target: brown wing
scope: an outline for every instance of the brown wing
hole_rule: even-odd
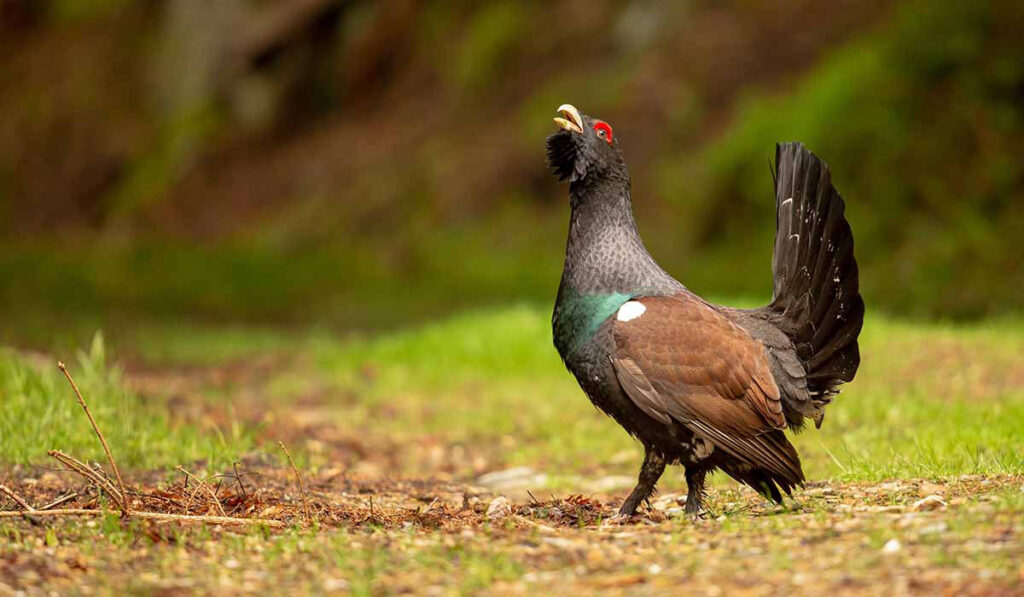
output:
[[[691,295],[680,294],[670,297],[648,297],[637,300],[646,308],[636,317],[613,317],[611,324],[617,350],[612,359],[619,381],[634,403],[652,417],[664,423],[675,420],[729,452],[749,462],[802,478],[796,453],[780,433],[770,433],[786,427],[779,395],[763,345],[711,306]]]

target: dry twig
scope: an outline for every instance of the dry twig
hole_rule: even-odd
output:
[[[57,499],[50,503],[40,507],[39,510],[49,510],[76,498],[80,495],[78,492],[72,492],[68,494]]]
[[[68,467],[75,472],[96,484],[102,490],[108,493],[123,511],[125,510],[124,506],[125,498],[113,485],[107,478],[73,457],[58,450],[49,450],[48,455],[54,458]]]
[[[203,488],[216,505],[217,509],[222,517],[226,517],[227,515],[220,501],[215,494],[206,483],[206,482],[193,475],[181,466],[179,464],[176,469],[184,473],[189,478],[193,479],[197,484]]]
[[[130,512],[129,502],[124,487],[123,481],[115,460],[110,450],[105,438],[92,415],[77,386],[63,362],[58,362],[58,367],[63,373],[69,382],[76,395],[77,399],[87,416],[102,445],[115,476],[121,497],[120,505],[124,516],[127,517]]]
[[[252,519],[218,516],[185,515],[140,511],[132,511],[131,517],[165,521],[202,522],[213,524],[236,525],[264,525],[277,528],[285,526],[283,522],[277,520],[253,518]],[[0,511],[0,518],[5,518],[25,516],[95,516],[107,514],[113,514],[125,517],[117,512],[97,509],[55,509],[48,510]]]
[[[145,499],[149,499],[156,500],[181,508],[182,504],[175,499],[164,496],[151,493],[138,492],[130,490],[130,494]]]
[[[197,495],[201,488],[199,483],[195,483],[195,487],[189,495],[188,498],[183,506],[183,513],[187,514],[189,509],[194,501]],[[186,477],[185,488],[187,489],[189,477],[187,474]]]
[[[243,498],[247,498],[246,490],[243,482],[238,472],[238,461],[233,461],[232,465],[234,473],[234,477],[238,484],[242,494]]]
[[[310,520],[310,516],[306,492],[301,475],[290,453],[281,440],[279,441],[279,445],[286,455],[298,484],[302,498],[304,518],[308,521]]]
[[[6,495],[24,509],[31,512],[36,510],[22,498],[12,490],[0,483],[0,492]]]

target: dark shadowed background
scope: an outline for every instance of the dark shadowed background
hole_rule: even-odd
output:
[[[231,321],[369,328],[398,325],[468,307],[553,300],[563,255],[568,193],[545,169],[544,142],[557,106],[566,101],[613,124],[630,166],[640,228],[656,258],[699,294],[750,302],[768,298],[774,214],[769,162],[777,140],[802,140],[830,164],[855,233],[865,299],[870,308],[915,317],[968,319],[1019,312],[1024,300],[1024,18],[1024,4],[1015,1],[681,2],[492,2],[191,0],[2,0],[0,14],[0,328],[7,337],[45,337],[57,330],[117,329],[141,320]]]

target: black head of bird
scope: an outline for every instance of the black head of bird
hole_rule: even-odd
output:
[[[583,183],[589,179],[596,180],[603,178],[628,176],[624,159],[611,126],[607,123],[580,113],[573,105],[565,104],[557,110],[563,115],[553,120],[562,129],[547,138],[547,152],[549,165],[553,168],[560,181],[568,180],[572,183]]]

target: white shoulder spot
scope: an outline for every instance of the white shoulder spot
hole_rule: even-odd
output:
[[[617,320],[623,322],[628,322],[641,316],[646,311],[646,307],[638,301],[626,301],[619,309],[617,313]]]

